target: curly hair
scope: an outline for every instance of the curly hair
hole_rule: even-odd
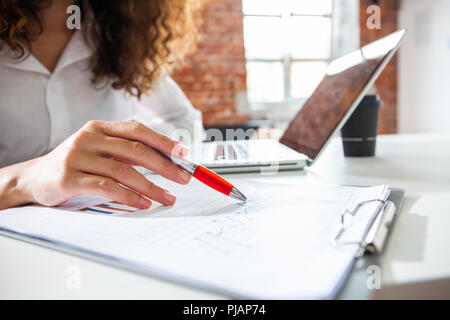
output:
[[[92,48],[94,53],[91,59],[91,69],[93,73],[93,83],[106,79],[112,79],[112,87],[116,89],[123,89],[128,93],[134,96],[140,97],[142,93],[148,94],[164,70],[170,71],[175,63],[194,48],[197,42],[197,27],[194,22],[198,20],[197,10],[202,1],[194,0],[86,0],[77,2],[82,9],[83,24],[88,11],[93,18],[84,30],[86,40]],[[43,31],[43,22],[40,13],[42,9],[50,5],[52,0],[0,0],[0,51],[6,45],[17,53],[15,59],[23,59],[31,48],[33,40],[37,38]]]

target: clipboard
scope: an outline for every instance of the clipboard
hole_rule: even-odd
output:
[[[389,188],[390,192],[389,196],[386,200],[378,199],[372,199],[360,202],[351,208],[345,208],[341,214],[340,223],[336,231],[333,232],[330,237],[330,244],[334,246],[354,245],[358,244],[360,248],[356,255],[357,258],[367,254],[378,255],[382,253],[390,233],[398,211],[402,208],[405,190],[400,188]],[[341,237],[346,232],[345,219],[348,215],[353,216],[357,215],[360,208],[369,203],[372,203],[377,201],[383,205],[379,208],[375,218],[372,224],[369,228],[362,241],[358,242],[350,242],[340,241]]]
[[[272,215],[262,216],[258,221],[258,228],[266,226],[257,235],[255,244],[263,244],[258,248],[269,249],[262,254],[244,247],[233,238],[233,246],[244,250],[245,254],[228,257],[224,254],[206,255],[201,251],[193,257],[195,252],[173,248],[160,249],[159,245],[151,245],[126,238],[132,244],[120,247],[125,242],[118,236],[127,236],[122,223],[107,223],[104,215],[72,213],[60,216],[58,212],[47,213],[48,208],[15,208],[0,217],[0,233],[29,242],[36,242],[47,247],[150,276],[239,298],[252,299],[330,299],[336,297],[346,282],[356,258],[356,251],[371,253],[371,243],[379,254],[388,236],[383,237],[383,226],[392,226],[393,219],[386,213],[393,212],[394,217],[401,204],[404,190],[396,198],[396,190],[383,185],[383,190],[361,196],[367,188],[354,186],[345,193],[350,201],[354,195],[353,206],[359,201],[367,201],[378,196],[386,200],[382,205],[369,204],[370,208],[364,207],[363,203],[356,207],[343,210],[350,204],[343,202],[337,206],[333,202],[335,197],[343,198],[343,191],[337,186],[313,186],[298,184],[297,190],[321,195],[311,199],[311,203],[329,199],[331,212],[325,202],[317,210],[307,210],[312,207],[305,203],[302,215],[298,214],[299,207],[298,198],[293,199],[291,209],[285,219],[279,219],[279,211],[272,211],[276,224],[271,219]],[[328,242],[332,226],[339,218],[339,210],[345,215],[360,214],[364,227],[354,239],[363,241],[357,245],[347,246],[339,241],[335,245],[345,246],[336,251]],[[268,186],[266,181],[258,185],[252,180],[241,180],[240,185],[252,189],[258,188],[258,192],[254,191],[255,199],[268,199],[267,195],[283,195],[286,189],[275,184]],[[93,233],[84,227],[108,226],[108,235],[95,234],[96,239],[108,242],[105,250],[94,241],[85,241],[84,235]],[[154,223],[166,223],[160,219],[141,219],[129,220],[140,233],[153,234],[149,228]],[[223,227],[215,228],[220,217],[230,224],[227,214],[213,217],[206,216],[199,221],[212,220],[206,231],[218,231],[221,236],[227,232]],[[202,196],[200,200],[203,205],[213,204],[215,209],[220,196],[211,192],[211,199]],[[186,200],[185,206],[191,205],[191,195],[199,194],[195,184],[183,194]],[[241,218],[253,225],[247,211],[239,207],[234,219]],[[51,229],[56,233],[41,232],[41,226],[48,221],[63,228]],[[268,259],[275,264],[269,264],[266,258],[268,253],[289,262],[280,266],[279,259]],[[285,272],[272,281],[273,269],[281,266]],[[293,240],[305,239],[310,235],[316,235],[321,232],[316,241],[299,242]],[[323,250],[316,255],[309,249],[312,243]],[[234,234],[241,228],[235,224],[228,229]],[[280,240],[279,231],[290,227]],[[284,198],[278,196],[273,198],[275,202],[284,202]],[[395,205],[396,210],[388,209],[389,200]],[[116,237],[108,236],[118,226]],[[37,223],[30,223],[29,217],[35,219],[37,214]],[[132,227],[127,234],[138,234]],[[329,192],[329,198],[317,191]],[[134,248],[134,255],[130,255],[130,245]],[[282,245],[291,250],[280,251]],[[190,223],[198,222],[200,218],[194,220],[190,218]],[[273,234],[266,234],[267,230],[275,230]],[[311,221],[303,224],[305,216]],[[214,230],[209,228],[210,224],[214,224]],[[390,220],[390,225],[381,223]],[[305,261],[305,254],[311,259]],[[198,263],[198,258],[206,258]],[[200,226],[195,225],[196,232]],[[369,240],[371,234],[376,236]],[[316,213],[321,211],[325,216]],[[254,213],[259,216],[259,210]],[[378,239],[383,239],[382,245]],[[267,240],[267,246],[262,240]]]

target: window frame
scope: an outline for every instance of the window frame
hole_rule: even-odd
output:
[[[290,13],[272,14],[248,14],[243,11],[243,20],[246,17],[262,17],[279,18],[284,19],[283,23],[285,24],[287,20],[293,17],[321,17],[330,19],[330,53],[328,59],[316,58],[292,58],[290,53],[284,52],[281,59],[270,59],[246,58],[246,63],[251,62],[273,63],[274,62],[282,63],[283,67],[283,74],[284,100],[280,102],[252,102],[247,99],[248,105],[251,112],[256,114],[267,111],[279,111],[283,110],[289,112],[289,110],[298,110],[298,106],[303,104],[308,99],[304,98],[295,98],[291,96],[291,74],[292,64],[296,62],[324,62],[328,64],[332,59],[334,46],[333,45],[334,25],[333,21],[335,12],[335,1],[333,0],[332,3],[331,13],[325,14],[305,14],[288,12]]]

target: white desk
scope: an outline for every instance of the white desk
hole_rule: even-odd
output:
[[[373,263],[380,267],[382,287],[391,284],[398,284],[422,280],[450,277],[450,251],[447,246],[450,240],[450,135],[400,135],[398,136],[382,136],[378,138],[377,154],[376,158],[344,158],[340,139],[335,139],[318,162],[312,167],[304,171],[284,172],[263,179],[276,179],[280,181],[297,180],[313,183],[321,182],[338,184],[371,185],[386,183],[393,187],[402,187],[408,189],[405,204],[398,218],[384,254],[378,258],[366,258],[357,263],[347,284],[340,298],[369,298],[371,293],[365,286],[368,275],[365,268]],[[5,237],[0,237],[0,298],[71,298],[75,299],[84,298],[211,299],[226,297],[151,278]],[[67,285],[72,267],[80,271],[80,289],[69,289]],[[233,179],[260,176],[257,174],[232,175]]]

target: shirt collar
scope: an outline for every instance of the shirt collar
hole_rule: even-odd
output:
[[[86,42],[84,38],[82,30],[76,30],[73,34],[62,54],[53,73],[55,73],[72,64],[85,59],[92,55],[92,51]],[[33,55],[29,53],[28,49],[25,49],[25,59],[14,59],[15,52],[5,45],[0,53],[0,63],[9,67],[20,70],[31,72],[36,72],[50,76],[51,74],[49,70],[37,59]]]
[[[93,52],[86,42],[84,38],[83,31],[81,30],[76,30],[73,35],[63,52],[60,58],[54,71],[55,73],[70,65],[83,60],[91,56]]]
[[[3,44],[2,52],[1,50],[0,55],[0,64],[4,65],[8,67],[20,70],[45,74],[50,76],[50,73],[35,57],[30,54],[28,49],[24,48],[24,58],[17,59],[17,52],[13,50],[7,46]]]

